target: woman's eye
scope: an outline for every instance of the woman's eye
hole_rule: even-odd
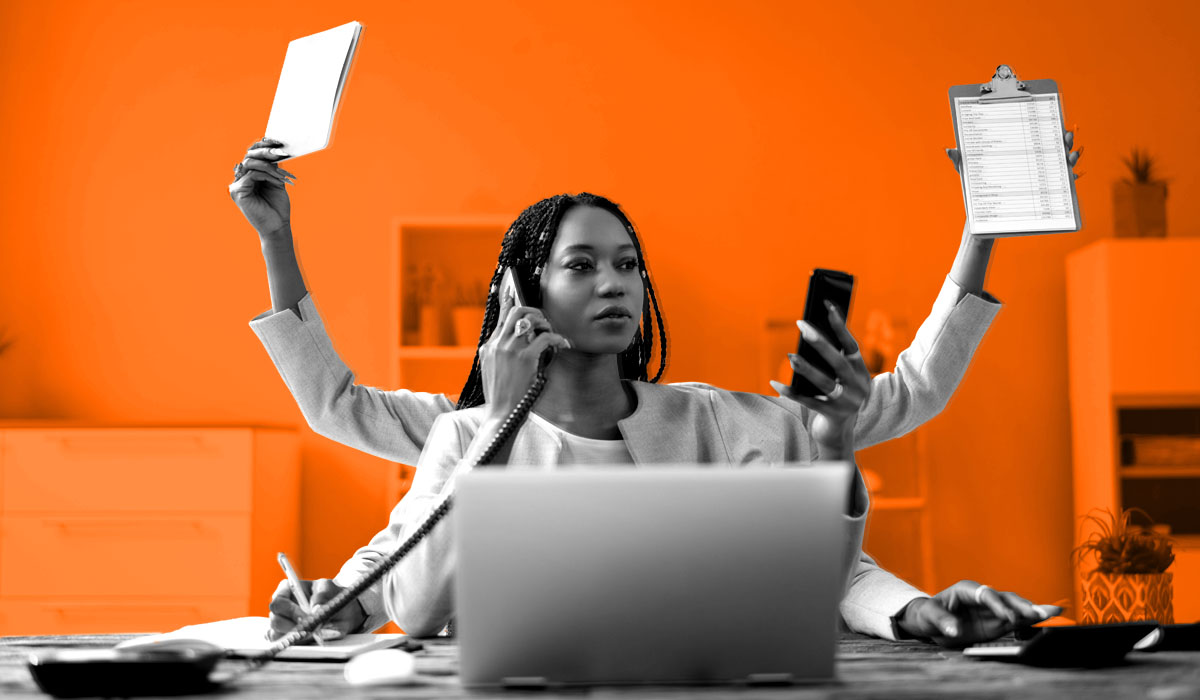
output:
[[[634,259],[629,259],[619,264],[619,268],[625,270],[633,270],[638,269],[638,262]]]
[[[584,260],[574,260],[569,262],[565,265],[568,269],[577,270],[583,270],[590,269],[591,265],[590,261]]]

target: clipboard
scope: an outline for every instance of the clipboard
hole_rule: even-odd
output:
[[[960,176],[968,230],[973,236],[992,237],[1071,232],[1083,227],[1072,169],[1066,159],[1070,153],[1063,142],[1063,115],[1057,83],[1050,79],[1021,81],[1008,65],[1000,65],[990,82],[952,86],[949,92],[957,148],[962,156]]]

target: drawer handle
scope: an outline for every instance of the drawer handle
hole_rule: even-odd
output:
[[[204,524],[199,520],[161,520],[139,519],[113,520],[92,520],[72,519],[70,520],[45,520],[43,524],[58,528],[63,535],[102,535],[114,533],[131,533],[144,535],[149,537],[166,536],[194,536],[204,533]]]

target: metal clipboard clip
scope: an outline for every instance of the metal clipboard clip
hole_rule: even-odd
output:
[[[1009,65],[1001,64],[997,68],[990,82],[980,85],[980,102],[1023,101],[1033,100],[1033,95],[1025,90],[1025,83],[1019,80]]]

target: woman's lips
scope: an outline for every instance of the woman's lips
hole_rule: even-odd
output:
[[[618,318],[627,319],[632,317],[632,315],[628,310],[623,307],[613,305],[603,309],[593,318],[596,320],[604,320],[610,318]]]

